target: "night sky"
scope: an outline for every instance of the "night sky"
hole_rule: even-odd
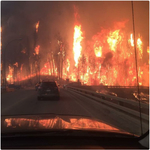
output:
[[[53,1],[45,2],[19,2],[1,2],[2,11],[2,15],[1,19],[2,23],[2,50],[8,42],[13,39],[23,36],[28,36],[30,40],[30,50],[32,53],[33,41],[33,35],[35,28],[35,26],[38,21],[40,22],[37,42],[41,47],[40,51],[43,58],[45,58],[45,52],[53,50],[53,51],[57,51],[56,43],[59,36],[66,41],[68,45],[68,53],[72,53],[73,31],[74,25],[76,21],[74,15],[74,6],[77,8],[79,16],[77,21],[82,25],[82,29],[84,36],[84,40],[91,40],[92,36],[101,31],[101,27],[106,28],[113,28],[115,22],[127,20],[129,21],[126,24],[126,29],[129,33],[133,32],[132,21],[131,1],[121,2],[104,2],[100,1],[94,2],[51,2]],[[144,44],[148,47],[149,39],[149,2],[134,2],[135,22],[135,26],[136,36],[139,32],[143,39]],[[12,61],[15,62],[15,60],[22,61],[19,53],[20,48],[18,42],[10,44],[6,51],[11,53],[7,59],[12,58],[12,54],[17,53],[17,58],[13,57]]]

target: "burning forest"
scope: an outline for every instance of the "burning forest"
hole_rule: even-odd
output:
[[[21,64],[20,71],[17,72],[16,78],[13,77],[13,70],[11,66],[9,66],[9,71],[7,75],[7,82],[12,83],[15,81],[20,81],[28,79],[38,75],[42,75],[53,76],[64,79],[64,80],[68,79],[75,82],[79,80],[82,84],[89,85],[97,85],[122,86],[136,86],[137,82],[136,76],[135,53],[135,47],[136,47],[138,66],[138,78],[140,86],[149,86],[149,59],[146,63],[144,55],[149,55],[149,45],[146,45],[146,41],[143,41],[142,33],[137,33],[138,37],[137,35],[134,42],[134,36],[132,32],[127,32],[126,27],[128,23],[128,20],[119,21],[119,22],[114,21],[114,26],[107,28],[102,25],[98,32],[92,36],[90,40],[86,38],[86,31],[82,29],[82,24],[76,17],[77,15],[80,16],[80,14],[76,12],[75,17],[74,27],[72,31],[72,43],[69,44],[72,45],[72,53],[67,53],[68,49],[62,40],[58,40],[58,44],[59,50],[57,54],[57,59],[55,59],[55,55],[53,51],[45,54],[45,58],[43,60],[44,63],[39,65],[39,61],[34,62],[34,66],[36,71],[30,71],[30,74],[23,76],[23,64]],[[43,53],[40,45],[36,44],[34,51],[32,54],[39,60],[40,53]],[[40,21],[36,25],[36,31],[37,35],[40,27]]]

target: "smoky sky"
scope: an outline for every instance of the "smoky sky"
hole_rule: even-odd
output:
[[[42,55],[44,57],[46,51],[51,51],[51,50],[55,51],[56,47],[56,41],[60,38],[64,39],[68,45],[68,53],[72,53],[73,34],[74,26],[76,22],[74,15],[74,6],[77,8],[79,16],[77,20],[82,26],[83,35],[85,40],[90,40],[92,37],[94,35],[101,30],[101,27],[106,28],[113,28],[114,22],[129,20],[126,24],[126,28],[129,32],[133,32],[132,19],[132,15],[131,2],[127,1],[115,2],[110,2],[106,1],[106,2],[101,1],[91,2],[84,2],[86,1],[80,2],[60,2],[56,1],[56,2],[51,1],[39,2],[28,2],[30,1],[22,2],[7,2],[1,1],[2,18],[1,16],[2,24],[2,47],[6,45],[8,41],[12,39],[17,38],[24,35],[29,36],[32,48],[33,44],[33,35],[36,23],[39,21],[40,22],[38,36],[38,43],[41,47]],[[136,36],[139,32],[147,46],[148,46],[149,38],[149,2],[138,1],[134,3],[135,25]]]

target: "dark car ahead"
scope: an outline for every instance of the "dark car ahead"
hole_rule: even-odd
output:
[[[38,100],[43,99],[41,98],[46,98],[50,100],[56,98],[58,101],[60,97],[59,90],[58,86],[55,81],[49,81],[47,82],[42,82],[38,88]]]

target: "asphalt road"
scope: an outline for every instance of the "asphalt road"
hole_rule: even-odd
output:
[[[134,134],[140,135],[140,121],[121,112],[119,112],[115,110],[97,102],[92,100],[93,99],[88,98],[69,90],[65,89],[60,89],[60,99],[59,101],[54,99],[48,100],[37,100],[37,92],[33,89],[21,89],[23,90],[18,90],[13,92],[5,93],[2,94],[1,103],[1,115],[30,115],[43,114],[56,113],[54,114],[79,115],[85,117],[89,117],[95,119],[96,119],[120,129]],[[145,132],[149,129],[149,125],[145,123],[143,123],[143,131]]]

